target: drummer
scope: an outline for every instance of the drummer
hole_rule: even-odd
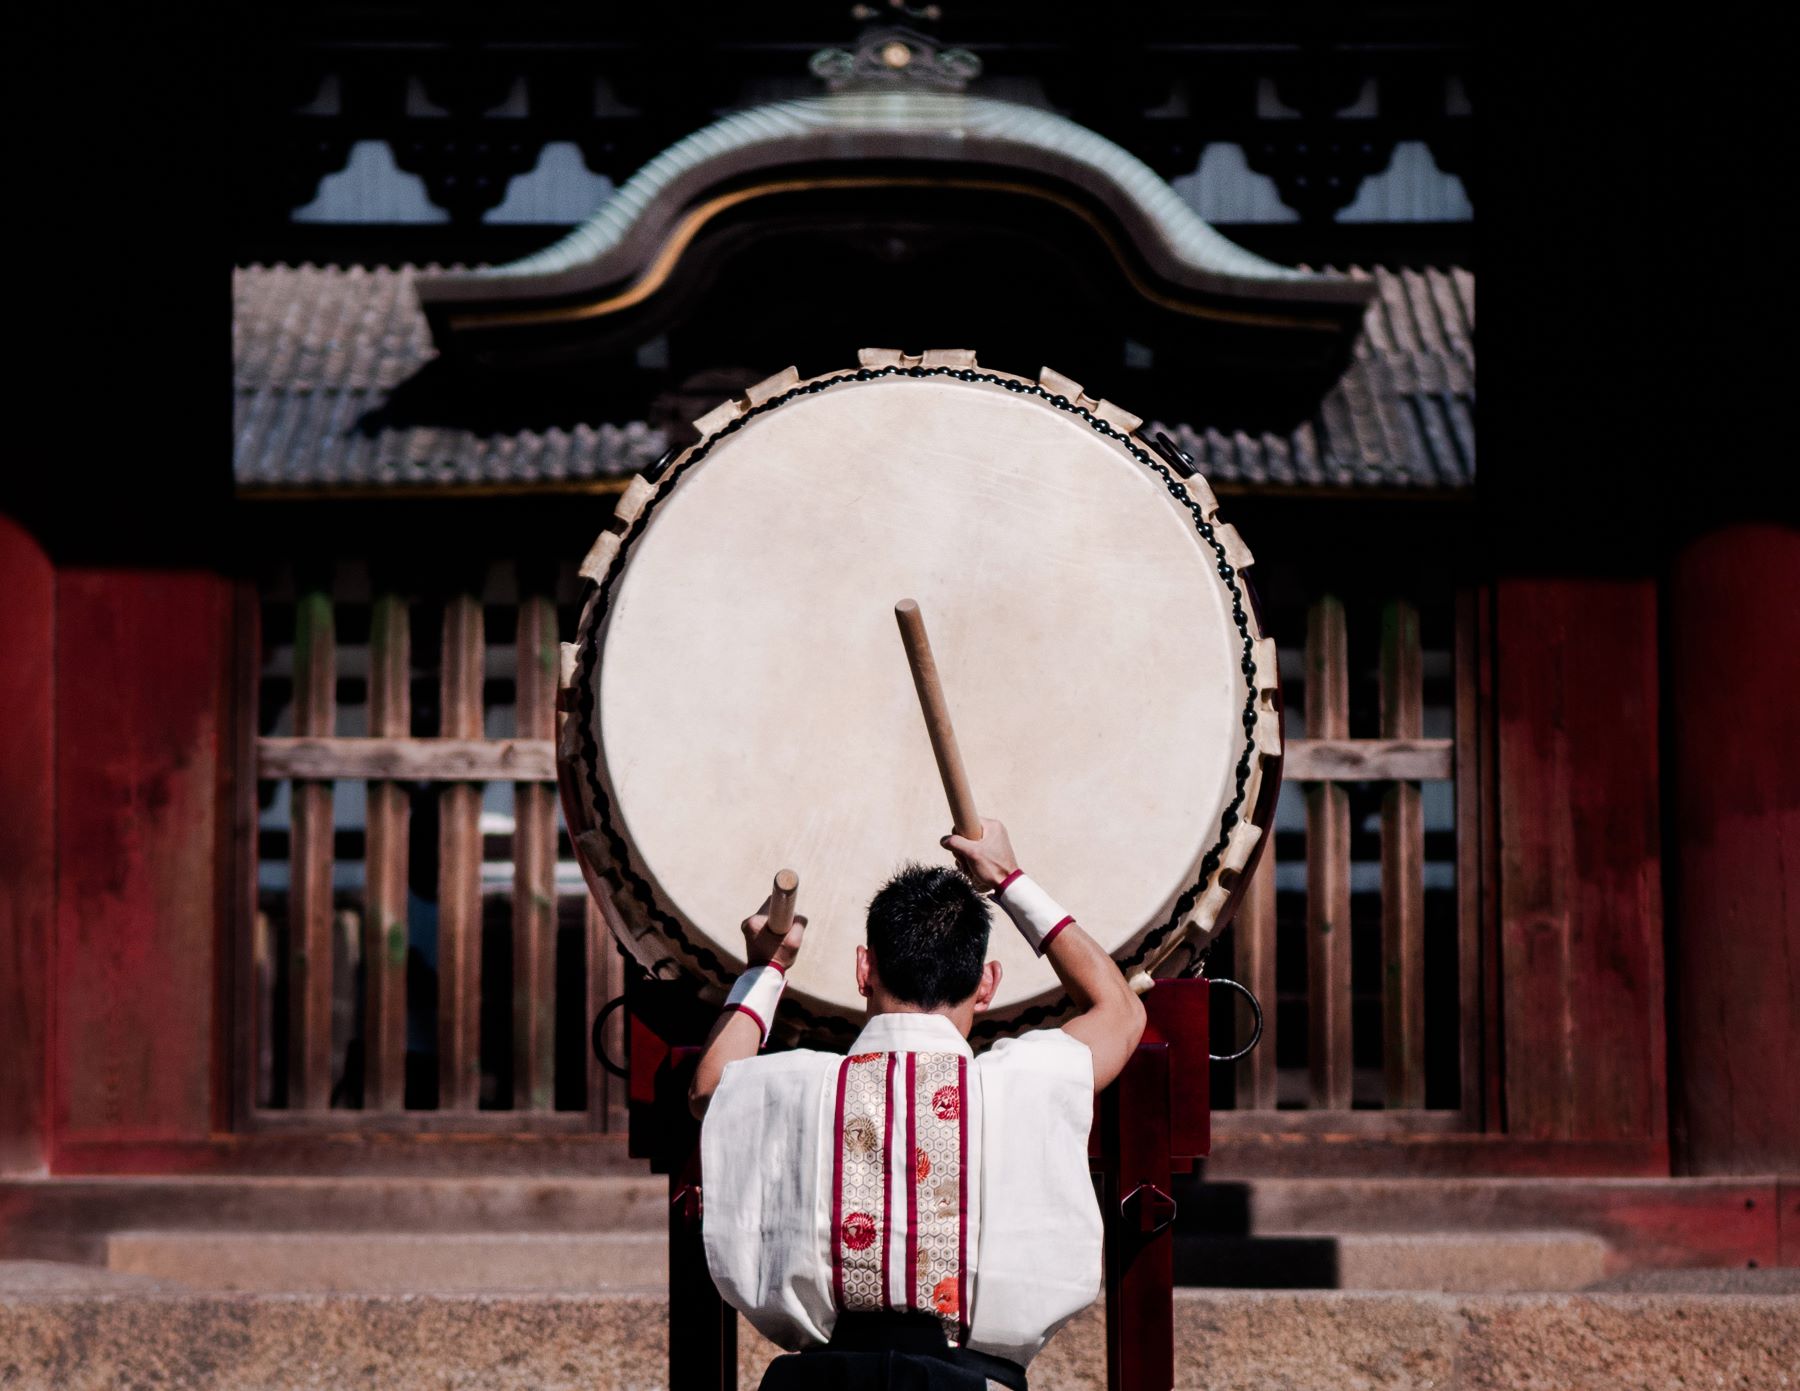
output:
[[[1146,1013],[1110,956],[1019,867],[1004,825],[987,818],[980,838],[943,837],[962,870],[914,865],[901,870],[873,897],[854,971],[870,1017],[846,1056],[806,1048],[758,1057],[774,1023],[786,971],[802,947],[804,916],[779,940],[766,940],[767,905],[743,924],[749,965],[731,992],[695,1071],[690,1100],[703,1120],[704,1244],[712,1275],[723,1296],[769,1339],[793,1353],[770,1364],[763,1391],[813,1387],[1026,1388],[1025,1368],[1054,1332],[1100,1296],[1103,1228],[1086,1158],[1094,1095],[1118,1075],[1141,1037]],[[1000,984],[1001,964],[986,959],[991,899],[1056,972],[1078,1012],[1062,1025],[1000,1040],[977,1059],[966,1038]]]

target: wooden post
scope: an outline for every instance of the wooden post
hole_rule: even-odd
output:
[[[382,780],[367,783],[367,831],[363,957],[365,981],[364,1042],[365,1064],[364,1109],[394,1112],[405,1108],[407,910],[409,796],[398,782]],[[375,598],[371,614],[369,704],[369,734],[382,737],[407,737],[410,733],[410,618],[407,602],[391,593]]]
[[[1170,1045],[1160,1042],[1141,1042],[1114,1084],[1100,1096],[1102,1155],[1107,1170],[1103,1211],[1106,1223],[1104,1262],[1107,1339],[1107,1384],[1110,1391],[1169,1391],[1173,1384],[1173,1203],[1171,1196]]]
[[[331,1090],[332,916],[333,824],[332,783],[296,780],[292,785],[289,903],[290,973],[288,1106],[299,1109],[327,1109]],[[336,667],[333,605],[329,594],[315,589],[302,595],[296,604],[294,650],[295,734],[327,737],[334,732]]]
[[[1454,662],[1455,686],[1454,708],[1459,1058],[1459,1105],[1469,1130],[1482,1130],[1486,1116],[1483,1070],[1485,1013],[1482,995],[1485,956],[1490,935],[1484,931],[1483,890],[1484,826],[1490,824],[1484,772],[1479,647],[1482,596],[1467,585],[1458,590],[1456,601]]]
[[[737,1312],[722,1298],[710,1275],[703,1244],[702,1215],[702,1174],[698,1125],[687,1121],[686,1090],[701,1049],[686,1045],[671,1050],[668,1065],[658,1071],[659,1108],[670,1131],[662,1141],[677,1158],[669,1167],[669,1384],[673,1391],[735,1391],[737,1384]]]
[[[223,1098],[221,1121],[226,1128],[241,1129],[258,1108],[271,1105],[273,1097],[274,948],[272,926],[260,909],[259,836],[261,807],[257,748],[263,667],[260,594],[253,583],[241,579],[232,585],[233,633],[231,665],[230,762],[232,841],[225,921],[232,940],[221,958],[229,971],[227,1016],[233,1042],[220,1058]]]
[[[1381,818],[1384,1097],[1387,1108],[1418,1109],[1424,1107],[1424,841],[1420,786],[1415,780],[1393,781],[1385,790]],[[1412,603],[1400,599],[1384,606],[1380,674],[1380,720],[1383,739],[1408,739],[1422,736],[1423,679],[1418,611]]]
[[[554,873],[557,826],[554,787],[522,782],[515,786],[513,938],[514,1109],[552,1111],[555,1103],[554,1011],[556,954],[556,923]],[[518,607],[516,692],[517,732],[521,738],[551,739],[555,733],[555,697],[559,666],[555,605],[548,597],[523,597]]]
[[[479,1036],[482,922],[480,888],[482,849],[479,827],[481,785],[473,782],[451,782],[442,787],[438,802],[439,836],[438,932],[439,978],[439,1108],[474,1111],[479,1105],[480,1069]],[[478,740],[483,735],[484,625],[480,599],[467,593],[450,597],[444,608],[440,677],[441,737]]]
[[[1278,1106],[1275,1037],[1277,989],[1276,970],[1277,921],[1276,861],[1272,827],[1245,890],[1243,902],[1233,922],[1237,958],[1234,974],[1264,1005],[1264,1029],[1259,1045],[1237,1063],[1237,1109],[1274,1109]],[[1236,998],[1237,1046],[1241,1047],[1254,1028],[1254,1015],[1247,1001]]]
[[[1352,1059],[1350,951],[1350,821],[1347,789],[1333,781],[1307,787],[1308,898],[1307,902],[1310,1104],[1315,1108],[1348,1109],[1352,1103]],[[1312,739],[1348,739],[1348,668],[1345,614],[1341,600],[1327,595],[1309,610],[1306,649],[1305,706],[1307,734]]]

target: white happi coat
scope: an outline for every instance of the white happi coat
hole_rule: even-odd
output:
[[[724,1068],[702,1123],[703,1237],[710,1270],[722,1295],[771,1341],[791,1350],[828,1341],[840,1310],[926,1310],[942,1318],[948,1341],[1026,1365],[1064,1322],[1099,1298],[1102,1275],[1102,1219],[1089,1174],[1087,1151],[1094,1101],[1092,1057],[1085,1043],[1057,1028],[1001,1040],[977,1059],[953,1023],[943,1015],[896,1013],[873,1016],[846,1055],[802,1049],[736,1061]]]

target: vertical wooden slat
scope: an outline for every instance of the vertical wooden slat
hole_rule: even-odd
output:
[[[1381,815],[1384,1098],[1386,1107],[1416,1109],[1424,1107],[1424,843],[1420,785],[1414,781],[1398,781],[1385,788]],[[1394,739],[1423,736],[1423,679],[1418,611],[1409,600],[1387,602],[1383,609],[1380,678],[1381,737]]]
[[[554,1108],[554,1038],[556,925],[554,875],[556,840],[555,788],[544,784],[515,784],[513,940],[514,1108],[546,1111]],[[520,738],[553,738],[558,662],[555,605],[549,598],[534,596],[522,598],[518,608],[516,693],[517,733]]]
[[[251,960],[252,1016],[251,1034],[254,1057],[252,1105],[269,1106],[274,1096],[273,1035],[274,1000],[273,995],[275,982],[273,929],[267,913],[255,912],[252,921]]]
[[[357,1013],[356,981],[363,958],[363,914],[354,907],[336,910],[332,918],[333,938],[332,1055],[345,1060],[341,1073],[343,1078],[353,1078],[358,1070],[350,1061],[350,1045],[356,1035]],[[356,1100],[353,1091],[338,1096],[339,1084],[334,1081],[333,1096],[327,1101],[348,1105]],[[362,1069],[365,1090],[367,1083],[367,1049],[365,1045]]]
[[[333,827],[331,783],[322,781],[294,781],[292,788],[289,913],[291,951],[289,1025],[289,1107],[308,1109],[325,1109],[331,1092],[332,910]],[[294,651],[295,734],[303,736],[329,736],[334,732],[336,664],[333,608],[329,594],[316,590],[302,594],[296,605]]]
[[[1478,630],[1477,593],[1464,586],[1456,594],[1454,649],[1454,707],[1458,1000],[1459,1106],[1471,1129],[1479,1129],[1482,1116],[1481,1060],[1482,1054],[1481,958],[1483,938],[1481,930],[1481,851],[1484,823],[1479,749]]]
[[[403,1109],[405,1101],[407,906],[409,796],[402,784],[374,780],[367,785],[367,827],[363,953],[365,981],[364,1045],[365,1055],[365,1109],[390,1111]],[[410,620],[407,602],[392,593],[376,596],[371,611],[369,706],[369,734],[380,737],[407,737],[410,733]]]
[[[439,829],[438,943],[439,963],[439,1107],[474,1110],[479,1106],[480,1076],[479,1040],[481,944],[480,877],[482,850],[479,828],[481,785],[451,782],[441,789],[438,805]],[[441,736],[452,738],[479,738],[483,735],[484,625],[481,603],[471,594],[452,596],[444,610],[441,662]]]
[[[1350,878],[1350,820],[1347,788],[1334,783],[1316,783],[1307,788],[1308,895],[1307,900],[1310,1104],[1316,1108],[1349,1109],[1352,1101]],[[1348,667],[1345,613],[1341,600],[1327,595],[1309,609],[1306,650],[1305,705],[1308,738],[1348,738]]]
[[[1272,827],[1246,889],[1243,902],[1234,921],[1237,977],[1263,1005],[1263,1035],[1257,1047],[1237,1064],[1237,1105],[1239,1109],[1275,1109],[1277,1104],[1276,1041],[1277,988],[1276,975],[1276,862]],[[1238,1029],[1233,1046],[1240,1047],[1250,1038],[1255,1019],[1247,1002],[1236,999]]]

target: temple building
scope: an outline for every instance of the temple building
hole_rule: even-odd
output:
[[[707,45],[652,17],[513,34],[345,7],[257,30],[234,102],[231,264],[219,266],[218,428],[184,447],[217,475],[173,485],[195,520],[143,548],[124,519],[82,536],[64,510],[0,513],[5,635],[0,1025],[0,1257],[76,1260],[178,1281],[229,1235],[245,1289],[276,1279],[282,1232],[548,1233],[636,1231],[624,1130],[625,1016],[614,1008],[631,967],[591,905],[555,804],[555,651],[580,612],[580,561],[626,484],[693,440],[696,418],[791,363],[805,375],[853,363],[860,347],[967,347],[1012,373],[1055,367],[1142,416],[1165,449],[1203,472],[1258,555],[1254,580],[1281,658],[1286,754],[1274,836],[1240,911],[1206,963],[1263,1001],[1261,1046],[1214,1074],[1213,1152],[1179,1194],[1177,1279],[1204,1286],[1566,1290],[1640,1269],[1800,1264],[1800,1029],[1791,964],[1800,957],[1796,829],[1795,649],[1767,647],[1768,597],[1800,582],[1794,532],[1732,517],[1650,534],[1634,501],[1587,559],[1573,559],[1556,508],[1554,460],[1517,464],[1518,369],[1504,433],[1477,426],[1475,320],[1490,287],[1472,38],[1437,6],[1414,5],[1405,44],[1374,15],[1286,21],[1167,16],[1088,52],[1076,32],[1025,45],[988,12],[729,19]],[[1213,1019],[1219,1053],[1251,1026],[1244,1009]],[[520,1255],[525,1285],[554,1257]]]

